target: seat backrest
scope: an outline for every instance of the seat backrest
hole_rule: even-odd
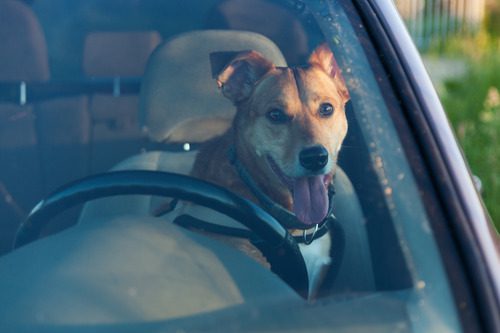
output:
[[[9,248],[18,223],[24,219],[28,208],[34,204],[42,196],[42,180],[38,150],[38,143],[35,122],[35,118],[32,105],[19,105],[21,104],[5,103],[0,103],[0,217],[0,254]],[[36,17],[30,8],[21,1],[13,0],[2,0],[0,6],[0,81],[46,81],[49,77],[49,69],[46,42],[42,29]]]
[[[0,58],[0,80],[8,80],[43,81],[49,79],[49,72],[47,48],[45,38],[41,27],[36,17],[30,8],[22,2],[17,0],[4,0],[0,2],[0,39],[1,43]]]
[[[269,38],[275,42],[285,57],[289,65],[298,65],[306,62],[309,53],[308,46],[309,41],[305,30],[301,23],[290,10],[271,1],[263,0],[223,0],[218,2],[212,9],[207,19],[206,29],[226,29],[252,31],[263,35]]]
[[[278,66],[286,66],[285,60],[278,47],[270,40],[259,34],[241,31],[212,30],[185,33],[163,43],[155,51],[150,58],[142,83],[140,103],[140,117],[143,128],[151,140],[161,142],[165,141],[174,142],[202,142],[225,131],[234,114],[235,108],[218,90],[211,74],[209,54],[218,51],[232,51],[255,50],[261,53],[268,59]]]
[[[117,32],[93,32],[88,34],[85,40],[83,62],[83,67],[85,75],[91,77],[135,77],[143,75],[147,61],[151,53],[161,41],[161,37],[159,33],[155,31],[121,31]]]
[[[122,95],[97,94],[90,96],[89,109],[92,122],[92,147],[90,166],[92,172],[102,172],[109,169],[113,165],[129,156],[138,153],[143,143],[143,135],[138,120],[138,94],[132,94]],[[155,31],[121,31],[119,32],[93,32],[87,35],[84,47],[83,67],[85,75],[92,78],[116,79],[121,78],[134,78],[139,79],[144,73],[147,61],[153,51],[161,41],[161,35]]]
[[[228,122],[219,123],[217,116],[230,120],[234,114],[234,106],[217,90],[217,86],[211,75],[209,56],[210,52],[221,51],[256,50],[262,53],[277,65],[282,66],[286,65],[283,56],[273,42],[258,34],[238,31],[222,31],[211,30],[186,33],[163,43],[156,49],[148,63],[141,90],[140,112],[143,124],[152,141],[198,142],[215,135],[226,129]],[[86,204],[80,218],[80,222],[88,223],[100,216],[110,216],[130,213],[149,214],[164,200],[149,196],[128,196],[103,199]],[[189,174],[196,155],[194,152],[185,153],[163,152],[145,153],[133,156],[116,165],[113,170],[155,170]],[[201,131],[192,130],[197,126]]]

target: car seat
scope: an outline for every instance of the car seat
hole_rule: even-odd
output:
[[[211,74],[209,60],[209,52],[220,51],[257,50],[278,66],[286,66],[284,58],[275,44],[264,36],[255,33],[239,31],[209,30],[186,33],[174,38],[160,45],[150,58],[143,81],[140,100],[140,115],[144,130],[152,141],[167,143],[183,143],[187,145],[202,142],[222,133],[229,125],[234,112],[234,106],[219,92]],[[334,287],[336,291],[357,290],[373,290],[374,286],[371,261],[362,212],[357,197],[349,180],[343,171],[339,170],[336,177],[336,187],[335,212],[345,232],[346,237],[342,263]],[[85,206],[79,223],[89,223],[119,214],[150,214],[164,198],[160,199],[149,196],[124,196],[97,200]],[[196,155],[196,151],[182,152],[153,151],[131,157],[114,167],[113,170],[128,170],[139,169],[167,171],[188,174]]]
[[[316,41],[310,41],[302,24],[293,14],[290,10],[266,0],[255,0],[251,1],[241,0],[225,0],[217,3],[210,12],[207,18],[206,28],[211,29],[226,29],[252,31],[263,35],[271,39],[280,49],[289,65],[299,65],[307,60],[308,54],[308,44],[314,44]]]
[[[103,172],[128,156],[139,153],[141,147],[144,143],[143,136],[138,120],[139,94],[124,94],[117,90],[113,94],[94,94],[90,96],[89,107],[92,125],[91,132],[90,168],[92,173]],[[84,48],[83,65],[84,74],[91,80],[112,79],[116,82],[127,81],[138,82],[144,73],[148,58],[162,39],[157,31],[120,31],[118,32],[92,32],[86,36]]]
[[[254,49],[260,52],[280,66],[285,66],[286,62],[278,48],[268,39],[258,34],[238,31],[207,30],[190,32],[173,38],[160,45],[154,52],[149,60],[142,82],[140,101],[140,122],[143,130],[151,142],[190,145],[202,142],[222,133],[227,129],[234,114],[234,106],[219,93],[216,83],[212,80],[209,58],[210,52],[227,50],[229,51]],[[196,154],[194,151],[184,152],[150,151],[129,158],[115,166],[112,170],[123,170],[138,169],[171,171],[185,174],[189,173]],[[151,197],[137,196],[103,199],[85,206],[80,219],[91,219],[93,215],[133,213],[150,213],[158,204],[158,200]]]
[[[42,178],[38,147],[35,118],[33,105],[27,104],[21,92],[18,104],[0,102],[0,217],[0,254],[6,251],[11,245],[12,238],[18,225],[26,216],[28,208],[35,204],[43,194]],[[49,79],[49,69],[46,42],[40,24],[30,8],[20,1],[14,0],[5,0],[0,2],[0,81],[19,82],[22,90],[22,82],[35,81],[45,81]]]
[[[87,153],[89,126],[89,120],[87,110],[87,98],[83,96],[58,98],[42,101],[32,102],[30,94],[26,93],[31,83],[48,82],[50,78],[48,54],[46,41],[41,25],[30,7],[23,2],[14,0],[0,1],[0,42],[2,46],[0,50],[0,81],[7,81],[11,86],[19,84],[20,98],[17,103],[0,103],[0,189],[4,200],[0,200],[0,211],[3,217],[0,245],[0,254],[10,247],[17,224],[23,220],[33,205],[50,191],[69,181],[82,177],[87,174]]]

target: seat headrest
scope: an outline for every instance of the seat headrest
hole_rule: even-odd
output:
[[[151,140],[161,142],[201,142],[220,134],[228,127],[235,111],[235,107],[218,90],[217,85],[211,74],[209,54],[218,51],[232,51],[255,50],[262,54],[277,66],[286,66],[286,62],[278,47],[271,41],[262,35],[250,32],[221,30],[206,30],[186,33],[165,42],[156,49],[150,58],[143,79],[140,100],[140,110],[141,124]]]
[[[22,2],[15,0],[4,0],[0,2],[0,80],[13,81],[23,80],[28,81],[41,81],[49,79],[49,71],[47,47],[43,31],[36,17],[30,8]]]
[[[132,32],[95,32],[88,34],[85,40],[83,64],[84,71],[87,76],[100,77],[111,77],[122,76],[120,77],[143,76],[147,61],[152,52],[161,41],[161,37],[157,31],[134,31]]]

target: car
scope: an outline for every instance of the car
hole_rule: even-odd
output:
[[[0,4],[0,238],[0,331],[5,332],[253,331],[340,332],[500,332],[500,264],[498,236],[491,223],[435,91],[403,23],[391,0],[145,0],[3,0]],[[204,142],[226,131],[234,115],[234,106],[220,94],[210,69],[209,56],[211,52],[257,50],[279,66],[302,66],[315,46],[326,42],[334,54],[351,95],[346,107],[349,129],[339,156],[333,203],[337,223],[332,231],[332,267],[318,296],[307,293],[307,273],[296,241],[274,216],[256,204],[221,187],[188,176],[198,149]],[[204,220],[237,220],[269,261],[270,270],[247,256],[201,232],[176,224],[169,213],[158,215],[158,208],[180,201],[188,201]]]

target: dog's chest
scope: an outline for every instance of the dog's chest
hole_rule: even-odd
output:
[[[313,297],[319,288],[328,269],[331,263],[330,251],[331,245],[331,237],[329,233],[326,233],[325,235],[308,245],[304,244],[299,244],[299,248],[303,256],[307,269],[309,281],[309,297]]]

